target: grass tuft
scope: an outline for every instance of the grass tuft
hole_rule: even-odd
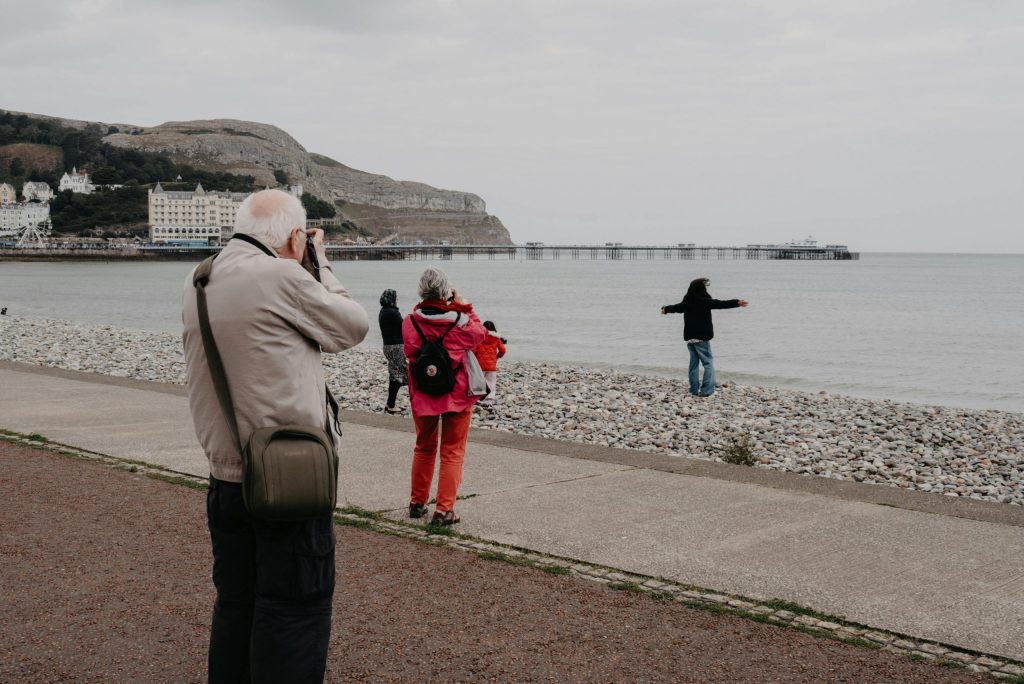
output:
[[[750,435],[746,434],[733,436],[732,443],[725,447],[722,459],[724,462],[736,465],[752,466],[757,462],[753,452],[754,441]]]
[[[857,637],[848,637],[850,638],[836,636],[836,640],[856,646],[873,650],[880,650],[884,647],[880,644],[870,640]]]
[[[26,434],[4,429],[0,429],[0,437],[8,437],[12,438],[25,439],[47,443],[51,441],[46,437],[37,433]]]
[[[353,505],[347,505],[337,510],[338,512],[348,514],[355,515],[364,518],[377,521],[385,521],[388,519],[383,514]]]
[[[652,591],[647,593],[651,599],[659,601],[672,601],[675,599],[675,595],[670,592],[656,591]]]
[[[779,599],[773,599],[766,601],[760,603],[774,610],[785,610],[798,615],[804,615],[825,621],[844,623],[845,621],[840,618],[816,611],[795,603]]]
[[[478,557],[485,560],[490,560],[508,562],[514,560],[510,557],[500,553],[489,551],[482,551],[477,553]]]
[[[368,521],[360,519],[355,519],[338,515],[334,515],[335,522],[340,525],[367,530],[375,530],[374,526]]]

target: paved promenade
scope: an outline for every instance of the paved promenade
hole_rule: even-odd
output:
[[[762,600],[783,599],[870,626],[1021,660],[1024,652],[1024,509],[1017,507],[619,450],[477,431],[471,434],[462,494],[474,496],[459,503],[460,531],[487,539]],[[0,428],[43,435],[52,440],[105,454],[142,460],[189,474],[206,475],[206,463],[194,437],[183,388],[5,363],[0,363]],[[406,503],[412,436],[410,419],[346,412],[342,467],[343,493],[348,503],[399,516]]]
[[[993,681],[986,675],[763,624],[736,615],[715,613],[528,567],[519,567],[471,553],[337,524],[336,586],[326,682],[660,682],[706,684],[713,682],[979,684]],[[145,476],[0,440],[0,586],[9,588],[0,604],[0,681],[22,684],[62,682],[204,682],[213,591],[202,491],[153,480]],[[444,574],[446,582],[424,582],[430,569]]]

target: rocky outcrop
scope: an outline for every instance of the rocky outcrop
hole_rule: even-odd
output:
[[[422,183],[394,180],[386,176],[363,172],[321,155],[310,153],[286,132],[274,126],[238,120],[218,119],[167,123],[149,128],[118,124],[117,131],[104,137],[104,141],[114,146],[168,154],[176,161],[205,169],[255,176],[258,184],[276,186],[275,170],[284,171],[291,183],[303,185],[306,192],[336,204],[344,217],[375,233],[397,234],[402,239],[446,240],[479,244],[512,244],[508,232],[497,218],[487,214],[485,201],[475,194],[435,188]]]

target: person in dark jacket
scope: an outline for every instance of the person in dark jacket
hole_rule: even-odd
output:
[[[689,353],[689,391],[691,395],[705,397],[712,395],[716,389],[715,376],[710,341],[714,335],[711,310],[716,309],[725,309],[748,306],[748,302],[742,299],[722,300],[713,299],[708,292],[707,288],[710,282],[707,278],[699,278],[692,281],[681,303],[661,307],[661,314],[676,313],[684,313],[684,335]],[[702,382],[698,374],[700,365],[704,366]]]
[[[399,388],[407,382],[408,374],[402,330],[403,318],[397,305],[397,292],[393,289],[385,289],[380,298],[381,308],[378,319],[383,341],[383,353],[387,361],[389,378],[388,395],[384,411],[391,414],[400,414],[401,410],[396,407],[396,401]]]

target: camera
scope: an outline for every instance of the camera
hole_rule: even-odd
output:
[[[320,274],[319,272],[320,266],[313,238],[311,235],[307,235],[306,242],[306,258],[311,266],[312,268],[311,273],[317,281],[320,281]]]

